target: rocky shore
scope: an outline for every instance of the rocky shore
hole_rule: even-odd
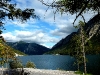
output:
[[[30,73],[30,75],[77,75],[73,72],[75,71],[68,71],[56,70],[52,70],[40,69],[27,69],[29,68],[25,69],[25,71]]]
[[[42,69],[38,69],[28,68],[24,68],[22,72],[22,69],[18,69],[16,70],[21,72],[18,74],[16,73],[18,72],[14,73],[14,71],[9,70],[8,73],[9,71],[8,75],[13,75],[11,74],[16,75],[77,75],[79,74],[75,74],[74,71],[70,71],[58,70],[54,70]],[[6,70],[7,73],[7,69],[3,69],[3,72],[4,74]],[[0,69],[0,73],[2,70],[2,69]]]

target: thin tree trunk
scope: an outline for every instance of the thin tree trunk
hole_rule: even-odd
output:
[[[78,72],[80,69],[80,65],[78,64],[80,64],[79,61],[78,56],[77,58],[77,68]],[[77,49],[77,56],[79,53],[79,51]]]
[[[86,66],[86,61],[85,52],[83,52],[84,62],[84,73],[86,74],[87,73]]]
[[[84,38],[83,29],[81,25],[81,35],[82,47],[83,56],[84,68],[84,73],[86,74],[87,73],[86,68],[86,62],[85,51],[84,42],[85,44]]]
[[[78,71],[80,70],[78,59],[77,61],[77,65],[78,69],[77,67]]]

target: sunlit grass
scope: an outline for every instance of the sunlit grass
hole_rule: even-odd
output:
[[[79,71],[75,71],[75,74],[82,75],[93,75],[88,73],[87,74],[83,74],[83,72]]]

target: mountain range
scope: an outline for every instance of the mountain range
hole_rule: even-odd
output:
[[[74,42],[76,41],[73,41],[73,43],[71,42],[73,37],[75,37],[75,35],[79,33],[80,29],[79,28],[77,32],[73,32],[61,40],[57,43],[50,49],[38,44],[34,43],[27,43],[23,41],[15,42],[7,42],[7,44],[13,48],[22,52],[28,55],[35,55],[50,54],[54,54],[67,55],[71,54],[73,52],[75,44]],[[97,14],[97,15],[93,17],[93,18],[88,21],[84,27],[84,29],[86,32],[87,38],[88,36],[88,41],[90,42],[90,46],[87,46],[85,47],[87,48],[86,51],[87,54],[100,54],[100,14]],[[86,44],[88,45],[88,43]]]
[[[20,42],[7,42],[7,45],[11,46],[11,47],[24,53],[28,55],[41,55],[50,50],[50,49],[38,44],[34,43],[27,43],[23,41],[18,41]]]

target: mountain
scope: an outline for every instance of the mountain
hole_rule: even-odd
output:
[[[32,55],[41,55],[50,50],[50,49],[38,44],[34,43],[28,43],[21,41],[17,42],[7,42],[7,44],[13,48],[25,53],[25,54]]]
[[[85,28],[84,26],[84,30],[88,33],[86,33],[88,38],[88,40],[91,44],[92,45],[88,47],[88,46],[86,46],[87,50],[86,51],[87,54],[100,54],[100,14],[98,14],[95,16],[87,22]],[[79,28],[77,32],[74,32],[67,36],[61,40],[56,44],[52,47],[51,51],[50,51],[44,54],[58,54],[65,55],[69,54],[73,52],[74,44],[75,44],[73,40],[73,44],[72,41],[71,43],[72,37],[76,37],[74,36],[79,33],[80,29]],[[88,43],[86,44],[88,45]]]
[[[8,51],[8,54],[14,55],[15,54],[22,55],[26,55],[26,54],[13,48],[9,46],[4,42],[2,42],[1,38],[0,41],[0,50],[2,50],[3,52],[7,53]],[[5,51],[3,51],[3,50],[4,50]],[[7,49],[7,52],[6,51]]]
[[[75,32],[72,33],[64,38],[62,39],[52,47],[50,51],[49,51],[44,54],[54,54],[67,55],[69,54],[68,46],[72,37],[77,33]]]

